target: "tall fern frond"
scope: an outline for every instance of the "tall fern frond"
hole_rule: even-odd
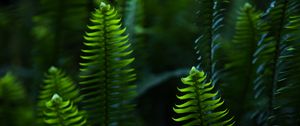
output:
[[[176,97],[184,103],[177,105],[173,108],[176,113],[180,114],[180,118],[173,118],[177,122],[181,122],[183,126],[215,126],[226,125],[231,126],[235,123],[231,120],[234,118],[226,119],[226,115],[229,113],[228,109],[220,111],[217,109],[224,103],[218,95],[218,92],[213,91],[214,87],[211,82],[206,80],[206,76],[203,71],[199,71],[194,67],[190,71],[188,77],[182,78],[182,82],[186,86],[182,88],[178,88],[179,92],[184,94]]]
[[[135,105],[130,102],[136,93],[135,89],[136,87],[132,82],[136,77],[134,69],[129,67],[129,64],[133,62],[134,59],[129,56],[133,51],[129,49],[131,45],[128,41],[128,35],[124,35],[125,28],[121,28],[121,21],[116,10],[111,6],[102,2],[99,8],[92,14],[91,23],[88,27],[89,30],[84,37],[87,42],[84,42],[85,48],[82,50],[83,54],[81,57],[84,61],[80,63],[81,69],[80,68],[81,74],[80,76],[81,80],[80,84],[82,93],[84,97],[83,104],[84,109],[87,110],[92,124],[100,124],[104,126],[113,125],[133,125],[133,110]]]
[[[54,94],[52,98],[47,102],[45,104],[45,108],[47,108],[43,111],[43,115],[44,123],[50,126],[87,126],[87,121],[82,112],[81,113],[73,102],[69,100],[65,100],[57,94]]]
[[[251,109],[251,104],[247,104],[253,100],[253,96],[252,92],[253,84],[252,86],[255,76],[255,72],[257,65],[253,63],[255,58],[255,53],[258,43],[260,39],[261,33],[260,25],[261,21],[260,22],[261,13],[257,12],[253,6],[247,3],[246,3],[239,13],[236,24],[235,30],[235,34],[231,43],[232,45],[230,48],[231,51],[229,53],[231,56],[230,62],[225,66],[226,72],[226,83],[233,86],[235,88],[224,89],[235,93],[229,93],[234,95],[226,96],[240,101],[236,104],[230,101],[228,102],[233,104],[231,104],[233,109],[238,108],[241,110],[234,110],[239,118],[244,118],[243,116],[245,111]],[[242,94],[240,95],[235,95],[237,94]]]
[[[45,107],[45,103],[49,101],[52,98],[53,94],[57,93],[59,95],[64,99],[68,99],[72,100],[75,104],[77,104],[81,101],[82,97],[80,97],[79,90],[70,77],[69,77],[61,70],[55,67],[50,67],[47,74],[45,74],[44,84],[41,87],[38,99],[38,116],[42,116],[42,112],[44,111]]]
[[[297,89],[295,85],[299,84],[299,80],[297,75],[299,71],[298,65],[299,55],[299,38],[296,32],[298,31],[299,27],[298,22],[299,24],[299,10],[300,5],[299,1],[287,0],[275,0],[271,5],[270,9],[266,16],[267,21],[270,21],[271,26],[269,30],[269,34],[274,38],[274,43],[273,50],[271,55],[272,59],[264,59],[268,65],[264,68],[268,71],[269,75],[264,77],[262,83],[269,86],[267,87],[268,93],[268,109],[267,111],[268,115],[268,119],[267,121],[268,125],[286,125],[297,124],[297,120],[291,119],[292,115],[298,115],[298,111],[294,111],[300,106],[296,107],[297,106],[291,107],[291,106],[296,104],[290,104],[290,102],[282,102],[285,101],[295,101],[290,99],[291,97],[295,97],[295,94],[291,93],[292,92],[287,93],[287,89],[291,89],[291,87]]]
[[[226,9],[225,6],[227,2],[225,1],[227,0],[197,0],[200,6],[200,10],[197,13],[197,14],[199,18],[199,27],[201,32],[199,37],[197,38],[195,42],[196,44],[195,48],[199,57],[198,56],[199,64],[198,68],[199,67],[203,70],[208,72],[208,77],[210,78],[212,77],[213,84],[219,79],[218,76],[218,72],[216,66],[218,62],[216,56],[217,50],[219,50],[220,45],[220,41],[221,31],[224,24],[224,13]]]

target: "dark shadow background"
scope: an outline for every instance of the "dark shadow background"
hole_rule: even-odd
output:
[[[74,80],[78,80],[78,63],[83,40],[83,35],[87,25],[90,13],[97,5],[97,1],[71,0],[0,0],[0,76],[4,75],[7,71],[12,71],[18,78],[25,88],[29,108],[34,109],[39,87],[42,83],[44,74],[50,66],[56,66],[63,69],[72,76]],[[116,1],[111,1],[114,5],[120,8],[120,12],[125,19],[130,14],[134,14],[135,20],[126,24],[130,27],[128,32],[132,34],[132,41],[134,45],[136,60],[135,65],[137,69],[139,79],[137,81],[139,94],[136,99],[137,105],[137,111],[141,117],[141,122],[147,126],[173,126],[175,125],[171,118],[174,114],[172,108],[176,99],[176,86],[181,83],[179,78],[186,75],[189,68],[197,63],[194,48],[194,40],[198,37],[199,31],[197,27],[197,21],[196,12],[198,9],[195,0],[141,0],[140,8],[132,12],[127,12],[123,9],[126,5],[126,1],[118,0]],[[243,4],[246,0],[235,0],[231,7],[228,24],[234,24],[235,13],[239,5]],[[257,4],[258,8],[262,9],[266,8],[268,1],[262,1],[254,0]],[[232,34],[232,27],[228,26],[228,34]],[[13,117],[4,117],[8,120],[13,120]]]

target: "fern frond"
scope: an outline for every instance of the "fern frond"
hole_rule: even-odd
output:
[[[111,6],[102,2],[99,8],[92,14],[91,23],[88,27],[90,31],[86,33],[85,38],[86,42],[84,42],[85,48],[82,50],[83,54],[81,57],[84,61],[80,63],[81,69],[81,74],[80,76],[81,80],[80,84],[82,93],[84,97],[83,104],[84,109],[86,109],[90,117],[89,118],[93,124],[100,124],[106,126],[114,124],[121,125],[132,125],[133,120],[134,120],[132,111],[134,108],[134,104],[130,104],[130,100],[136,95],[135,86],[132,82],[136,77],[133,68],[128,67],[133,61],[135,59],[128,56],[133,52],[129,49],[131,45],[128,41],[128,35],[124,35],[125,28],[121,28],[121,21],[116,10]]]
[[[184,94],[176,97],[180,100],[185,102],[184,103],[177,105],[173,108],[176,113],[180,114],[180,118],[175,118],[173,119],[177,122],[182,122],[184,126],[193,126],[200,125],[198,126],[220,125],[228,125],[230,126],[234,124],[232,121],[233,118],[227,119],[224,118],[228,114],[228,110],[216,111],[220,106],[224,103],[218,95],[218,92],[213,92],[214,86],[210,83],[212,82],[207,82],[205,73],[202,71],[198,71],[194,66],[190,71],[189,76],[182,78],[182,82],[187,86],[183,88],[178,88],[179,92],[180,92]]]
[[[44,122],[44,123],[49,125],[50,126],[87,126],[87,122],[85,117],[83,116],[84,114],[78,110],[78,108],[74,104],[73,102],[69,100],[65,100],[57,94],[54,94],[52,98],[46,103],[45,104],[45,108],[46,108],[43,112],[44,118],[43,116]]]
[[[1,78],[0,79],[0,98],[2,101],[3,102],[7,101],[12,102],[17,102],[25,99],[25,90],[20,83],[12,73],[8,72],[6,75]]]
[[[293,97],[297,97],[298,95],[293,94],[291,88],[296,89],[300,89],[294,86],[299,84],[299,80],[297,75],[300,71],[297,65],[299,60],[299,38],[296,32],[299,30],[299,21],[300,5],[299,1],[285,0],[277,0],[272,3],[270,10],[267,14],[267,20],[270,21],[271,26],[269,30],[270,35],[274,37],[275,50],[272,53],[272,60],[266,61],[272,67],[267,67],[264,69],[269,69],[269,73],[271,73],[271,76],[266,76],[263,82],[268,85],[270,85],[268,91],[269,100],[268,107],[268,125],[288,125],[299,124],[294,118],[300,118],[294,115],[298,115],[299,111],[295,111],[300,107],[296,105]]]
[[[25,89],[19,80],[11,72],[7,72],[4,76],[0,78],[0,125],[3,126],[18,126],[29,125],[33,125],[34,119],[34,117],[32,107],[26,99],[28,99],[27,96]]]
[[[199,67],[203,70],[208,72],[208,77],[210,78],[212,77],[213,84],[219,79],[218,77],[217,64],[217,59],[216,57],[221,43],[220,42],[221,31],[224,24],[224,15],[226,8],[226,4],[227,4],[226,0],[199,0],[196,2],[198,2],[200,6],[200,10],[197,14],[199,18],[199,26],[201,33],[200,32],[200,37],[195,41],[196,45],[195,48],[197,52],[196,53],[200,56],[198,57],[199,63]]]
[[[56,93],[61,96],[65,99],[69,99],[73,101],[76,105],[77,104],[81,101],[82,97],[80,97],[79,90],[70,77],[69,77],[61,70],[55,67],[50,67],[47,74],[45,74],[44,84],[41,87],[38,99],[38,113],[41,115],[44,110],[45,107],[45,103],[49,101],[55,93]]]
[[[236,100],[238,99],[240,102],[236,104],[232,103],[232,108],[238,108],[241,110],[234,110],[238,118],[243,118],[242,116],[246,110],[250,109],[251,104],[246,104],[253,99],[252,94],[253,85],[252,84],[254,80],[255,74],[255,70],[257,66],[253,64],[254,56],[257,46],[258,42],[260,39],[261,32],[259,28],[260,20],[261,13],[257,12],[253,6],[247,3],[246,3],[243,8],[239,11],[239,15],[237,19],[235,30],[235,34],[231,43],[234,46],[231,46],[229,54],[231,57],[230,62],[225,66],[227,77],[225,78],[228,85],[234,86],[234,88],[224,89],[233,93],[230,94],[242,94],[240,95],[234,95],[228,96]]]

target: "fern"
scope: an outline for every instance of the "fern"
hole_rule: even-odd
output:
[[[199,4],[201,9],[200,10],[197,14],[199,18],[199,26],[201,33],[200,37],[194,42],[196,42],[196,46],[195,48],[199,57],[198,56],[199,63],[199,67],[205,71],[207,71],[208,77],[211,78],[212,76],[213,85],[218,79],[219,81],[219,74],[218,76],[219,71],[217,69],[217,65],[218,61],[216,60],[220,58],[221,57],[216,57],[221,44],[220,41],[221,32],[224,22],[224,15],[226,8],[226,3],[228,3],[224,0],[196,0]]]
[[[12,73],[8,72],[7,74],[0,78],[0,125],[3,126],[18,126],[29,125],[33,125],[34,118],[33,117],[33,111],[29,105],[27,100],[27,95],[23,86],[21,83]]]
[[[230,54],[234,56],[231,63],[227,65],[229,76],[229,83],[235,85],[235,90],[241,92],[236,92],[232,94],[244,94],[246,95],[240,96],[244,102],[242,102],[240,113],[237,115],[244,114],[243,119],[252,120],[251,125],[282,125],[291,124],[292,120],[288,120],[292,114],[287,112],[287,109],[295,109],[290,107],[287,108],[286,100],[286,96],[279,99],[280,95],[283,95],[283,91],[289,87],[294,87],[289,83],[297,83],[298,81],[295,76],[297,72],[298,68],[291,64],[296,64],[299,55],[297,51],[299,47],[298,40],[295,33],[297,18],[289,18],[292,17],[296,17],[299,6],[299,2],[284,0],[273,1],[270,7],[264,15],[260,14],[252,7],[246,4],[243,9],[237,21],[236,32],[232,42],[236,45],[236,48],[230,48],[234,51]],[[253,93],[250,89],[254,88]],[[232,75],[237,75],[233,77]]]
[[[144,19],[144,1],[142,0],[127,0],[124,8],[123,21],[127,29],[127,33],[130,34],[129,39],[133,45],[132,47],[135,51],[134,56],[136,59],[134,64],[139,76],[144,76],[146,70],[148,65],[146,64],[149,63],[145,60],[149,57],[149,53],[145,53],[147,44],[145,42],[145,38]]]
[[[73,82],[70,77],[66,76],[66,74],[61,70],[55,67],[50,67],[52,68],[49,68],[48,72],[45,76],[44,84],[41,87],[41,88],[38,99],[38,113],[40,117],[45,108],[45,103],[49,101],[52,98],[53,94],[57,93],[58,95],[63,96],[61,97],[65,99],[69,99],[72,101],[76,104],[77,104],[81,101],[82,97],[80,97],[79,91],[75,84]]]
[[[240,102],[236,104],[231,104],[232,108],[237,109],[235,114],[240,118],[245,118],[245,110],[251,110],[252,106],[249,102],[253,101],[253,93],[251,89],[253,89],[253,83],[255,76],[255,72],[257,65],[253,63],[255,58],[254,55],[261,35],[260,22],[261,13],[257,12],[253,6],[247,3],[242,8],[239,13],[236,24],[235,30],[235,34],[231,43],[229,44],[235,45],[230,47],[229,55],[231,56],[230,63],[226,64],[225,68],[227,76],[225,79],[227,84],[234,86],[234,88],[224,89],[230,91],[232,95],[226,97],[230,97],[235,100],[239,100]],[[242,95],[235,95],[240,94]]]
[[[25,99],[25,91],[21,84],[20,83],[16,78],[16,77],[11,74],[13,73],[8,73],[0,79],[0,97],[3,102],[8,101],[13,102],[17,102]]]
[[[46,108],[43,113],[44,115],[44,123],[49,125],[50,126],[86,126],[87,121],[86,120],[83,113],[79,111],[72,101],[68,100],[65,100],[58,95],[59,94],[54,94],[52,98],[45,104]]]
[[[174,111],[182,116],[178,118],[174,118],[175,121],[180,122],[184,122],[183,126],[188,126],[195,125],[204,126],[213,125],[217,126],[222,125],[233,125],[232,118],[224,120],[224,117],[228,114],[228,110],[227,109],[222,111],[216,111],[224,102],[224,100],[223,102],[219,96],[218,98],[218,92],[213,92],[214,87],[211,83],[211,82],[206,83],[206,76],[204,72],[202,71],[198,71],[194,66],[190,71],[189,76],[182,78],[182,82],[187,86],[183,88],[178,88],[178,90],[184,95],[178,96],[177,97],[178,99],[183,101],[185,102],[179,105],[175,105]]]
[[[266,86],[268,90],[268,117],[267,124],[272,125],[276,124],[285,125],[298,124],[293,120],[289,119],[293,114],[285,112],[292,104],[288,103],[281,102],[294,96],[286,96],[285,89],[292,87],[296,88],[295,85],[299,84],[299,80],[297,76],[295,76],[299,71],[297,64],[299,59],[298,56],[300,55],[298,51],[299,49],[299,38],[296,33],[299,28],[297,24],[298,20],[297,16],[299,13],[300,2],[289,0],[275,0],[271,5],[270,9],[267,13],[267,20],[273,20],[268,24],[272,24],[269,30],[270,37],[271,35],[274,39],[274,44],[273,48],[271,52],[271,59],[264,59],[269,65],[264,68],[272,75],[268,76],[264,76],[264,80],[262,81]],[[287,97],[280,97],[284,95]],[[297,106],[293,109],[298,108]],[[280,120],[282,121],[275,121]]]
[[[116,10],[108,4],[101,3],[99,8],[92,14],[91,25],[87,27],[90,31],[86,33],[84,44],[86,48],[82,50],[83,54],[81,57],[84,61],[80,63],[81,69],[81,74],[80,76],[81,80],[80,84],[84,98],[83,102],[84,106],[83,107],[87,110],[92,124],[100,124],[105,126],[112,125],[133,125],[132,123],[134,119],[132,111],[134,108],[134,104],[131,104],[130,101],[136,93],[135,86],[132,82],[135,78],[134,69],[127,66],[135,59],[128,56],[133,52],[129,49],[131,45],[128,42],[128,36],[124,35],[125,29],[121,28],[121,21]]]

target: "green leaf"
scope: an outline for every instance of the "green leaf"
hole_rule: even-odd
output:
[[[84,43],[85,47],[82,49],[83,55],[80,57],[84,60],[80,64],[81,67],[80,74],[81,81],[80,82],[81,91],[84,97],[83,102],[83,109],[87,110],[89,117],[89,122],[93,125],[104,125],[102,126],[115,125],[126,126],[135,122],[134,114],[132,114],[135,105],[130,102],[136,94],[136,87],[133,83],[136,77],[135,70],[129,66],[135,59],[130,56],[132,54],[131,45],[128,40],[128,35],[124,34],[126,30],[122,25],[119,15],[115,8],[108,4],[102,2],[93,14],[92,18],[90,20],[91,22],[87,29],[89,29],[84,37],[86,41]]]
[[[54,94],[51,99],[47,102],[45,104],[45,108],[43,112],[43,117],[44,123],[50,126],[87,126],[86,118],[85,117],[83,112],[79,112],[78,108],[69,100],[65,100],[57,94]]]
[[[223,111],[215,111],[224,103],[218,95],[218,92],[213,93],[209,93],[214,91],[212,89],[214,86],[211,85],[211,83],[205,83],[206,79],[206,77],[203,71],[198,71],[194,66],[190,71],[190,72],[189,76],[185,77],[187,79],[182,79],[183,83],[187,87],[183,88],[178,88],[179,92],[180,92],[184,95],[181,96],[177,96],[178,99],[184,102],[184,103],[180,105],[177,105],[172,109],[180,116],[172,119],[175,120],[179,124],[189,126],[198,126],[219,125],[230,125],[230,123],[233,123],[232,118],[227,120],[225,116],[229,113],[227,109]],[[198,81],[201,80],[203,81]]]
[[[79,89],[77,87],[71,79],[71,78],[66,75],[63,71],[53,66],[49,68],[48,73],[45,74],[44,84],[41,85],[41,88],[39,93],[38,102],[38,112],[39,116],[42,116],[42,112],[44,111],[45,107],[45,103],[49,101],[55,93],[59,94],[62,98],[71,100],[76,104],[78,104],[82,99],[82,98],[79,93]]]

